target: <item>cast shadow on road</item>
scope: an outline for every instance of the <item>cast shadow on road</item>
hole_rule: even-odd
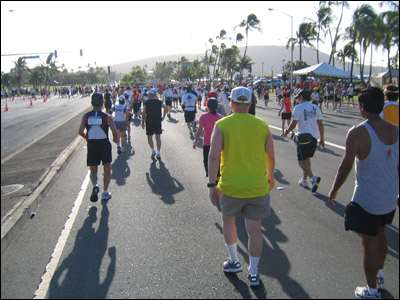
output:
[[[390,255],[396,259],[399,259],[399,241],[398,237],[399,233],[398,228],[390,224],[386,226],[386,235],[388,247],[388,251],[387,254]],[[314,196],[324,202],[327,207],[328,208],[343,218],[343,231],[344,229],[344,219],[345,211],[346,207],[337,201],[334,200],[335,206],[330,205],[328,201],[328,196],[321,194],[317,192]],[[359,236],[361,242],[361,235],[355,232]]]
[[[85,299],[89,298],[96,299],[103,299],[107,298],[108,291],[115,275],[116,267],[116,251],[115,247],[108,248],[108,254],[110,261],[107,270],[106,276],[100,276],[101,266],[108,247],[109,225],[108,227],[109,213],[106,201],[102,201],[101,219],[97,230],[93,227],[97,220],[97,206],[90,207],[89,214],[85,220],[82,228],[78,231],[73,249],[57,269],[50,283],[48,295],[49,299]],[[105,279],[100,283],[101,277]]]
[[[300,299],[310,298],[310,296],[297,281],[289,276],[289,272],[291,268],[291,264],[285,252],[280,248],[279,243],[286,243],[289,239],[276,227],[282,223],[271,207],[271,214],[268,218],[264,218],[262,222],[262,231],[264,239],[263,244],[263,251],[259,266],[259,270],[260,274],[278,280],[284,292],[290,297]],[[244,216],[240,216],[236,218],[236,223],[238,238],[243,245],[248,245],[248,238],[245,226]],[[239,283],[240,279],[229,277],[227,276],[230,281],[241,294],[245,298],[249,298],[248,283],[243,282]],[[260,286],[252,289],[258,298],[266,298],[267,292],[262,280],[260,280]],[[249,259],[247,247],[243,250],[238,244],[238,251],[246,261],[248,267],[249,264]],[[222,227],[218,224],[216,224],[217,228],[222,232]],[[269,240],[269,244],[265,243],[265,239]],[[245,269],[244,264],[241,266]]]
[[[342,157],[342,155],[340,154],[338,154],[334,151],[330,149],[325,146],[322,150],[320,147],[317,147],[317,151],[320,152],[332,155],[338,157]]]
[[[274,180],[275,180],[282,184],[288,185],[291,184],[287,181],[283,179],[283,175],[282,172],[277,169],[275,169],[274,172]]]
[[[131,172],[128,164],[127,161],[132,156],[136,153],[135,152],[131,144],[131,142],[125,144],[125,152],[117,156],[117,157],[114,161],[111,166],[111,179],[112,179],[116,180],[116,184],[119,186],[125,185],[126,184],[126,180],[129,176]]]
[[[152,190],[153,194],[159,195],[162,201],[166,204],[170,205],[175,203],[174,195],[179,193],[184,190],[183,186],[178,180],[171,176],[170,172],[165,166],[164,161],[160,160],[153,159],[153,162],[151,163],[149,172],[146,173],[146,178],[148,183]],[[157,168],[157,161],[159,164],[159,168]]]

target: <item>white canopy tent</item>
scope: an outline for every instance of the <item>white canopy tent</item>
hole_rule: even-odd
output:
[[[299,70],[293,72],[293,75],[298,76],[305,75],[318,77],[337,78],[350,78],[350,73],[344,71],[324,62],[319,64],[315,65]]]

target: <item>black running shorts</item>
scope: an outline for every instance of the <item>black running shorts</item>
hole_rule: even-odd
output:
[[[298,161],[303,161],[307,159],[309,157],[313,157],[317,147],[317,139],[316,139],[310,134],[303,134],[298,136],[297,149],[297,155]]]
[[[147,122],[146,120],[146,135],[151,136],[155,134],[157,135],[161,135],[162,134],[162,130],[161,121],[159,122]]]
[[[100,165],[100,161],[104,165],[111,162],[112,158],[111,154],[112,148],[111,144],[108,139],[104,139],[100,140],[89,140],[87,144],[87,166],[96,166]]]
[[[346,206],[345,213],[345,231],[351,230],[363,234],[371,236],[376,236],[379,234],[380,228],[392,223],[394,218],[395,212],[397,210],[394,210],[390,213],[382,215],[374,215],[367,212],[356,202],[352,201]]]
[[[191,122],[193,122],[195,119],[195,111],[185,111],[184,117],[185,115],[185,121],[186,123]]]

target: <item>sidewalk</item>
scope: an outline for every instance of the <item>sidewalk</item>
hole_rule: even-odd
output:
[[[65,164],[67,163],[70,156],[76,148],[84,140],[78,135],[78,131],[83,112],[90,110],[90,105],[84,110],[79,112],[74,116],[48,134],[39,139],[21,152],[5,160],[1,165],[1,184],[2,188],[1,203],[1,251],[3,252],[34,211],[35,211],[41,200],[51,188]]]

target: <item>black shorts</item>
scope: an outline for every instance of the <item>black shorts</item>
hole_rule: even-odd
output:
[[[159,122],[147,122],[146,120],[146,135],[151,136],[155,134],[157,135],[161,135],[162,134],[162,130],[161,121]]]
[[[111,154],[112,148],[111,144],[108,139],[104,139],[100,140],[89,140],[87,144],[87,166],[96,166],[100,165],[100,161],[104,165],[111,162],[112,158]]]
[[[292,113],[282,113],[281,115],[281,119],[284,120],[290,120],[292,116]]]
[[[137,114],[140,110],[140,103],[135,103],[134,101],[133,105],[133,109],[135,114]]]
[[[170,106],[172,106],[172,98],[168,97],[165,99],[165,105]]]
[[[367,212],[357,203],[352,201],[346,206],[345,213],[345,231],[351,230],[363,234],[371,236],[376,236],[379,234],[380,228],[392,223],[396,210],[394,210],[390,213],[382,215],[374,215]]]
[[[295,142],[296,140],[297,148],[297,155],[298,161],[303,161],[307,159],[309,157],[313,157],[317,147],[317,139],[316,139],[310,134],[302,134],[298,136],[297,136]]]
[[[193,122],[195,120],[195,116],[196,112],[194,111],[185,111],[184,118],[185,116],[185,121],[186,123],[191,122]]]

